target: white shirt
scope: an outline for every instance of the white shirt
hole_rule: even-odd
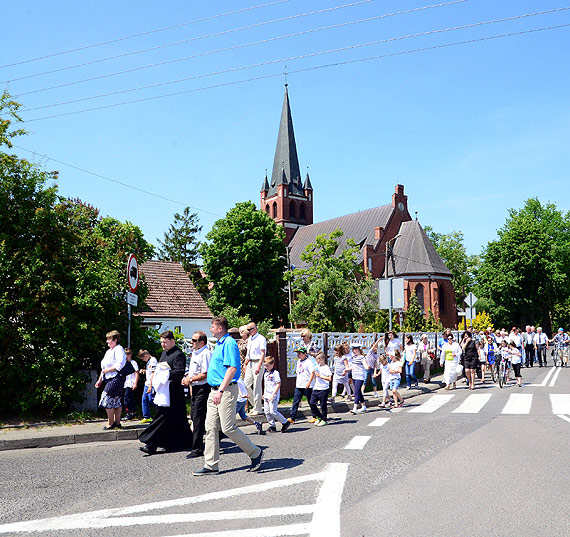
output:
[[[354,354],[352,361],[352,376],[353,380],[366,380],[366,369],[364,365],[365,361],[365,357],[362,355],[358,355]]]
[[[543,332],[539,332],[541,333],[536,333],[534,343],[538,345],[539,344],[544,344],[546,343],[548,338],[547,337]]]
[[[146,371],[146,375],[145,386],[149,386],[151,382],[151,377],[155,370],[158,364],[158,360],[154,357],[151,356],[147,362],[145,367]]]
[[[395,354],[395,350],[401,350],[402,347],[401,342],[399,338],[393,338],[395,339],[389,341],[386,347],[386,353],[390,356],[394,355]]]
[[[405,358],[408,363],[415,361],[414,351],[416,351],[416,347],[417,348],[415,344],[405,345]]]
[[[389,379],[392,380],[400,378],[403,364],[402,361],[396,361],[392,362],[392,361],[388,363]]]
[[[306,388],[310,378],[311,374],[314,369],[314,365],[310,359],[307,358],[303,360],[298,360],[296,366],[296,388]]]
[[[516,334],[514,334],[510,336],[512,342],[515,343],[516,347],[521,347],[522,343],[522,339],[520,335]]]
[[[137,361],[131,360],[132,365],[135,370],[135,372],[126,376],[125,379],[124,388],[133,388],[136,376],[136,372],[140,369],[139,368]]]
[[[521,363],[522,359],[522,355],[518,349],[512,349],[511,347],[510,351],[511,355],[511,360],[512,364],[517,364]]]
[[[345,361],[346,357],[344,356],[334,356],[334,374],[337,376],[343,376],[345,372],[346,366]]]
[[[315,371],[321,375],[327,377],[331,377],[332,373],[330,368],[327,364],[319,365],[317,364],[315,367]],[[329,390],[329,381],[316,377],[314,386],[314,390]]]
[[[170,372],[170,368],[167,362],[160,362],[157,367],[153,379],[153,387],[156,392],[154,400],[155,405],[163,407],[170,407],[170,392],[169,388]]]
[[[275,391],[277,387],[281,382],[280,374],[275,368],[271,372],[265,369],[264,378],[264,390],[263,399],[270,399]],[[280,387],[275,396],[274,400],[279,400],[280,394]]]
[[[110,379],[116,376],[118,371],[122,369],[126,363],[126,356],[123,347],[118,343],[113,349],[109,348],[106,352],[101,362],[101,369],[115,368],[117,371],[107,373],[103,374],[105,379]]]
[[[207,373],[212,353],[206,345],[197,351],[193,351],[191,356],[188,373],[188,377],[196,376],[202,373]],[[195,381],[190,384],[192,385],[203,385],[207,383],[207,379],[200,381]]]
[[[244,382],[241,378],[238,378],[237,383],[239,393],[238,395],[237,402],[242,402],[247,400],[248,398],[248,393],[247,388]]]
[[[259,361],[262,357],[262,351],[266,351],[267,345],[266,338],[257,332],[254,336],[248,338],[247,343],[247,352],[246,357],[249,361],[254,362]]]

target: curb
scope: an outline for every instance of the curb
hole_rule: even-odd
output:
[[[18,450],[40,448],[47,448],[66,445],[129,440],[136,440],[147,427],[136,425],[132,428],[126,428],[118,430],[95,432],[32,437],[7,440],[0,440],[0,451]],[[439,380],[433,380],[427,385],[423,384],[421,388],[409,390],[409,393],[404,392],[405,400],[421,395],[433,392],[444,386]],[[341,414],[348,413],[353,404],[342,401],[328,404],[331,414]],[[299,418],[312,416],[308,405],[303,408],[299,408],[298,413]],[[381,398],[369,398],[366,401],[368,408],[379,406]],[[279,410],[285,417],[289,417],[290,406],[279,408]],[[260,422],[266,423],[265,415],[255,417]],[[236,423],[240,426],[247,425],[243,420],[238,419]]]

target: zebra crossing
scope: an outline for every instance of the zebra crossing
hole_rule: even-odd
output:
[[[470,394],[462,400],[457,394],[440,394],[432,395],[423,403],[408,410],[409,414],[432,414],[438,411],[447,412],[453,414],[477,414],[490,406],[489,404],[494,398],[498,398],[499,406],[494,407],[500,415],[527,415],[531,413],[535,399],[535,394],[530,393],[510,393],[505,400],[505,394],[487,394]],[[549,394],[550,409],[554,415],[570,415],[570,394]],[[460,402],[456,407],[455,402]]]

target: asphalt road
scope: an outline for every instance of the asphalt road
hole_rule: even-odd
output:
[[[327,427],[317,428],[301,421],[285,433],[250,437],[264,449],[265,463],[257,475],[246,471],[250,459],[225,440],[219,476],[193,477],[190,472],[201,467],[201,460],[185,460],[185,453],[165,453],[143,458],[136,441],[78,445],[0,453],[0,487],[1,493],[0,534],[40,533],[61,536],[161,536],[196,535],[244,537],[287,535],[342,537],[474,535],[481,536],[570,536],[568,447],[570,439],[570,370],[522,369],[526,386],[501,389],[491,384],[471,392],[464,388],[417,397],[398,412],[375,409],[363,415],[337,414]]]

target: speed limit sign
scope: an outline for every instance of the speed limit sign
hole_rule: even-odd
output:
[[[130,289],[133,294],[137,290],[139,283],[139,270],[137,258],[133,253],[129,257],[127,265],[127,276],[128,284]]]

